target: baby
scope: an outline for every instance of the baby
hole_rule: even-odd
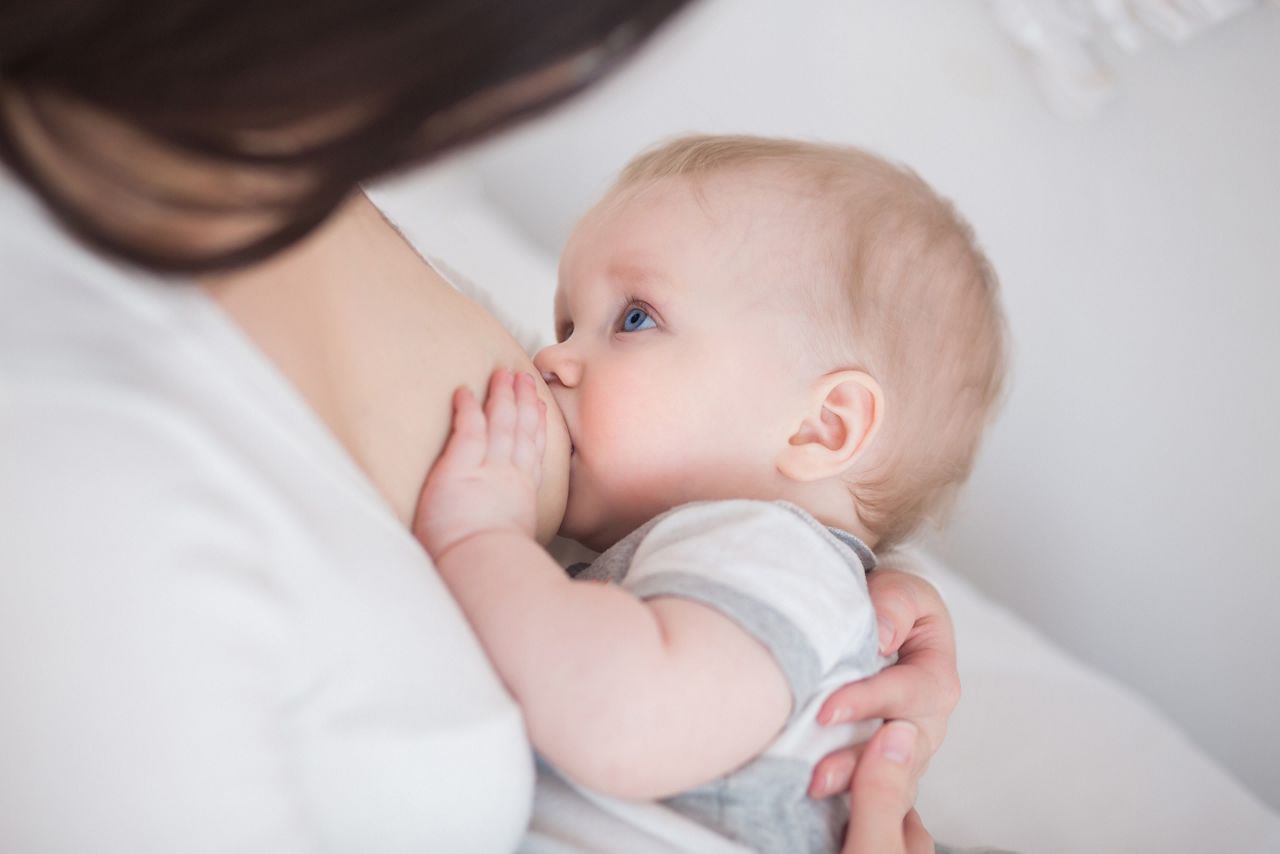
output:
[[[604,553],[570,579],[534,540],[534,497],[545,438],[545,412],[533,376],[495,372],[483,409],[468,389],[456,392],[454,431],[425,488],[415,528],[525,715],[532,744],[564,776],[589,790],[627,799],[654,799],[759,851],[836,851],[846,814],[843,797],[814,802],[805,795],[811,767],[826,752],[870,733],[816,724],[817,711],[831,690],[883,667],[864,574],[938,510],[968,473],[1003,376],[1004,335],[994,276],[963,220],[916,175],[858,149],[771,139],[703,136],[680,139],[638,157],[574,230],[561,261],[555,343],[534,357],[573,441],[569,494],[561,533]]]

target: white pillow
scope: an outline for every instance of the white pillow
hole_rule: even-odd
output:
[[[970,583],[925,554],[910,557],[943,595],[955,620],[963,695],[944,744],[921,783],[918,808],[934,837],[953,845],[992,845],[1034,854],[1130,854],[1134,852],[1257,852],[1280,852],[1280,819],[1147,702],[1108,676],[1068,656],[1010,612],[980,594]]]
[[[480,181],[457,163],[422,171],[367,187],[368,195],[405,236],[452,283],[492,311],[530,354],[554,340],[553,301],[557,278],[557,262],[529,240],[511,220],[486,201]]]

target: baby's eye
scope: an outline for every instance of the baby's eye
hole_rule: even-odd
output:
[[[557,325],[556,334],[556,339],[557,343],[562,343],[568,339],[572,334],[574,330],[574,326],[572,322],[565,322]]]
[[[645,309],[636,306],[632,306],[627,309],[622,318],[621,331],[626,332],[633,332],[656,327],[656,323]]]

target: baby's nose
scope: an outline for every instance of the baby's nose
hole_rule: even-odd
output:
[[[534,364],[540,372],[543,380],[550,386],[558,384],[567,388],[577,384],[581,375],[581,367],[579,361],[568,352],[564,344],[557,344],[542,349],[534,357]]]

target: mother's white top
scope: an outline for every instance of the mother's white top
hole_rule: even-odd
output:
[[[64,236],[29,195],[0,176],[0,718],[0,850],[55,852],[346,852],[501,851],[513,848],[528,820],[534,771],[519,715],[427,558],[345,452],[293,389],[202,292],[108,264]]]

